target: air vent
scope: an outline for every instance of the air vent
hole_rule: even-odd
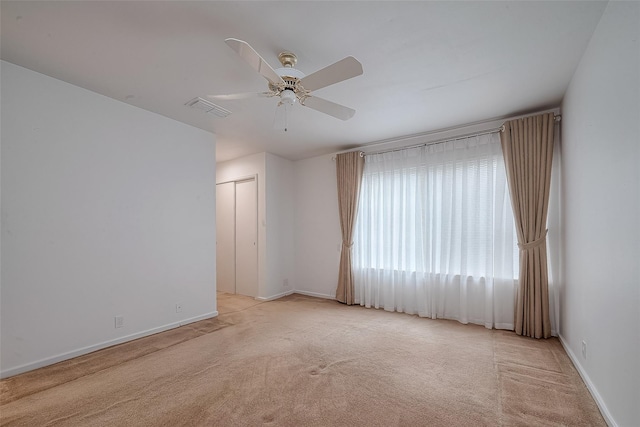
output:
[[[186,106],[204,111],[205,112],[210,113],[222,118],[227,117],[232,112],[225,109],[206,100],[199,97],[196,97],[185,104]]]

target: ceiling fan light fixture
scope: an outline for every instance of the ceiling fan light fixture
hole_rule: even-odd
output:
[[[296,101],[297,97],[293,90],[289,89],[286,89],[281,92],[280,97],[281,95],[281,102],[285,104],[293,105]]]

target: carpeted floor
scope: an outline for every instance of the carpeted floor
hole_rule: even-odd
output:
[[[246,297],[219,294],[219,317],[130,342],[1,381],[0,425],[51,426],[247,426],[270,425],[297,426],[483,426],[551,426],[555,425],[606,426],[594,402],[557,339],[535,340],[516,336],[511,332],[490,330],[476,326],[342,305],[337,302],[296,295],[262,303]]]

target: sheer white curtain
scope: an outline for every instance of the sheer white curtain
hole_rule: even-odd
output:
[[[464,323],[481,324],[488,328],[513,329],[515,292],[518,273],[516,238],[499,137],[494,133],[429,146],[366,156],[359,211],[355,232],[354,257],[355,299],[360,305],[414,314],[425,317],[454,319]]]

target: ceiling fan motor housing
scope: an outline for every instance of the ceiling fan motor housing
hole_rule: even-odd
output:
[[[282,102],[293,104],[296,98],[300,99],[301,101],[308,96],[307,93],[299,83],[301,79],[305,77],[305,74],[297,69],[293,68],[289,66],[285,66],[274,70],[282,79],[285,84],[281,87],[271,84],[268,85],[270,90],[279,94],[281,98]],[[293,97],[291,101],[288,100]]]

